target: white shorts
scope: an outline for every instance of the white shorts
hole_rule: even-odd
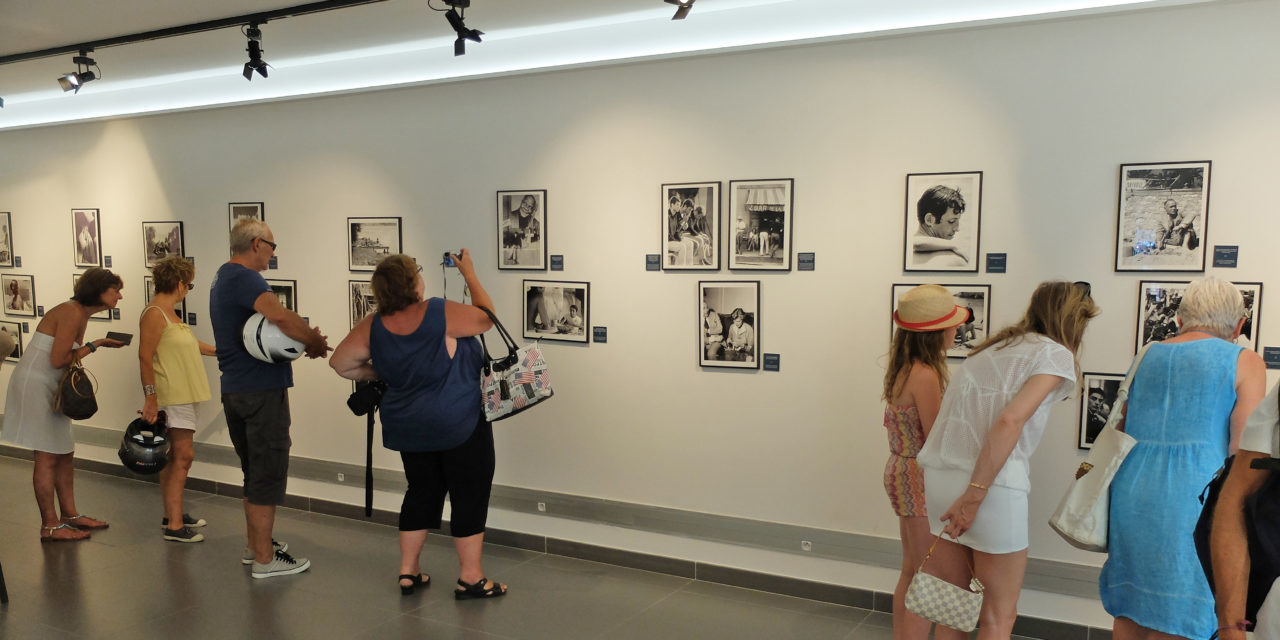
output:
[[[1028,545],[1028,505],[1026,492],[992,484],[980,506],[971,528],[961,535],[957,542],[974,550],[994,554],[1012,553],[1026,549]],[[923,468],[924,474],[926,502],[931,532],[936,535],[942,532],[944,524],[939,519],[967,488],[972,473],[960,470]]]
[[[167,426],[170,428],[190,430],[194,430],[197,428],[195,404],[180,404],[182,405],[160,406],[159,410],[165,412],[167,420]]]

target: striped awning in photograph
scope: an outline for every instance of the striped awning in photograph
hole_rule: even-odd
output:
[[[746,188],[745,209],[750,212],[784,212],[787,203],[785,190],[782,184],[775,185],[760,185]]]

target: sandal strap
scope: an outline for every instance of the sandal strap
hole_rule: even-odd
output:
[[[457,584],[463,587],[466,591],[474,593],[483,593],[491,591],[497,588],[496,582],[490,589],[485,589],[484,586],[486,583],[490,582],[487,578],[482,576],[475,584],[469,584],[465,582],[460,578],[457,580]]]
[[[42,526],[41,529],[51,534],[55,531],[61,529],[72,529],[78,531],[80,531],[71,525],[66,523],[62,523],[55,526]]]

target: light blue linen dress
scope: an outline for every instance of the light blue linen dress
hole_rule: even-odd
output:
[[[1111,486],[1109,556],[1100,574],[1100,597],[1109,615],[1125,617],[1145,627],[1188,638],[1208,638],[1217,627],[1214,600],[1195,550],[1193,531],[1201,510],[1199,496],[1228,454],[1230,416],[1236,401],[1235,384],[1238,357],[1243,347],[1215,338],[1181,343],[1152,345],[1141,363],[1131,386],[1124,430],[1138,441],[1120,468]]]

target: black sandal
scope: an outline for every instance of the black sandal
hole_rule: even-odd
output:
[[[399,585],[402,595],[409,595],[413,594],[416,587],[421,586],[425,587],[430,585],[430,576],[423,577],[424,574],[420,573],[416,575],[402,574],[398,577],[398,580],[408,580],[412,583],[407,586],[401,584]]]
[[[480,599],[501,597],[506,594],[507,590],[506,586],[499,583],[490,581],[487,578],[483,577],[474,584],[468,584],[458,578],[457,583],[462,589],[455,589],[454,595],[456,600]],[[486,583],[492,584],[489,588],[485,588]]]

